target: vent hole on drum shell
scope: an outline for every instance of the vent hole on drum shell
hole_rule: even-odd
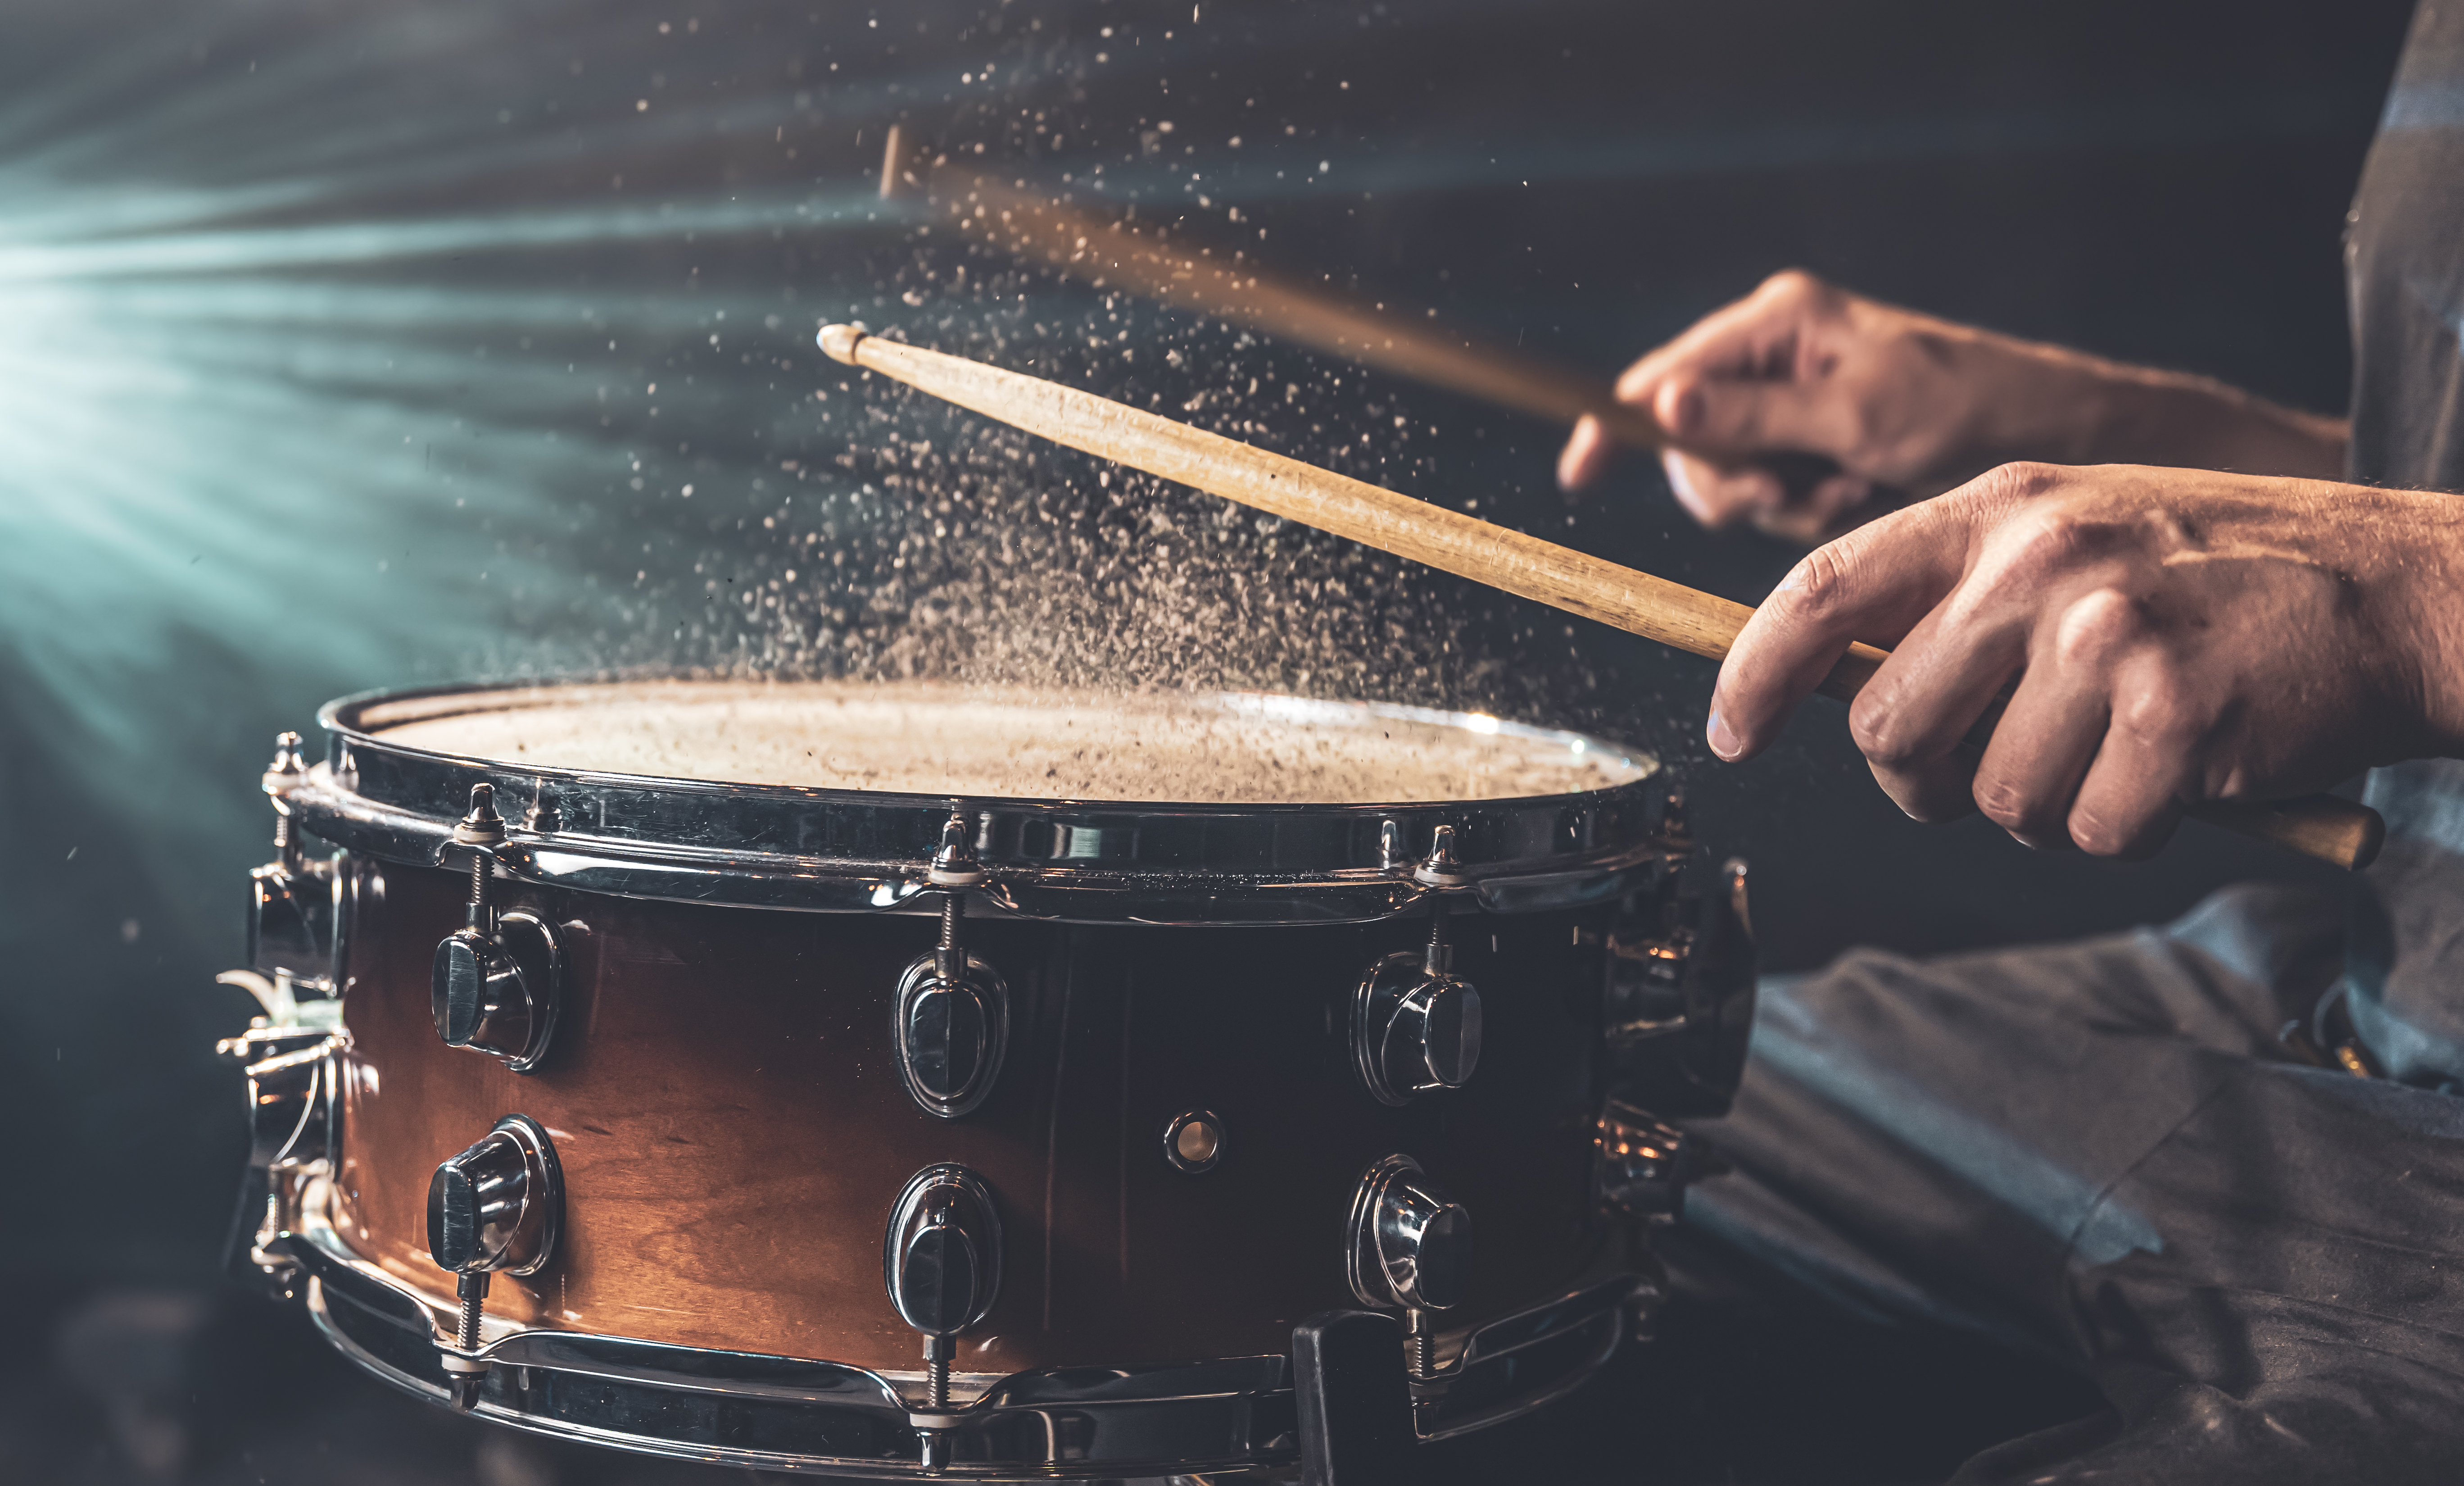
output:
[[[1223,1152],[1224,1137],[1222,1122],[1212,1111],[1198,1109],[1177,1114],[1166,1124],[1163,1142],[1164,1155],[1171,1165],[1184,1173],[1200,1174],[1219,1164]]]

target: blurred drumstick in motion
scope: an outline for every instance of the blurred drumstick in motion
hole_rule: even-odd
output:
[[[831,324],[821,329],[818,343],[828,355],[1046,439],[1709,658],[1725,659],[1751,610],[1749,607],[1068,387],[881,338],[850,325]],[[2368,864],[2384,837],[2384,821],[2368,808],[2330,795],[2278,802],[2214,801],[2187,804],[2188,814],[2350,869]],[[1817,689],[1843,701],[1857,696],[1888,654],[1875,646],[1853,644]],[[1980,746],[1998,718],[1997,706],[1971,730],[1969,741]]]
[[[1640,450],[1666,447],[1671,437],[1647,411],[1617,401],[1613,383],[1507,348],[1479,344],[1397,314],[1363,307],[1331,291],[1276,276],[1249,261],[1245,251],[1173,245],[1160,231],[1082,211],[944,156],[927,157],[911,144],[903,126],[891,125],[880,189],[884,199],[916,197],[946,210],[962,233],[1099,288],[1116,287],[1569,427],[1587,414],[1597,418],[1616,441]]]

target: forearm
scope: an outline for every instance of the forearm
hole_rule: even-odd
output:
[[[2209,378],[2115,363],[2057,347],[2007,341],[1996,411],[1983,432],[1986,460],[2042,459],[2070,464],[2127,463],[2336,480],[2343,475],[2348,432],[2347,420],[2292,410]]]

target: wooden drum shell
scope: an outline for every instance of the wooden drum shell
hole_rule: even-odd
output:
[[[1467,1300],[1440,1318],[1449,1332],[1544,1301],[1617,1264],[1625,1236],[1594,1196],[1594,1121],[1599,1108],[1601,946],[1616,905],[1454,918],[1455,965],[1484,995],[1485,1049],[1469,1085],[1388,1108],[1362,1087],[1349,1046],[1352,996],[1376,959],[1424,943],[1426,917],[1330,926],[1169,927],[967,919],[965,946],[1006,979],[1011,1021],[1007,1057],[989,1099],[957,1120],[927,1114],[906,1092],[895,1058],[891,1005],[902,968],[933,945],[938,922],[928,915],[795,912],[630,898],[503,882],[499,902],[553,923],[565,952],[561,1021],[543,1064],[528,1076],[440,1040],[429,1018],[429,954],[463,920],[465,874],[363,859],[342,1014],[349,1036],[332,1225],[351,1250],[445,1308],[453,1287],[426,1253],[425,1196],[430,1172],[508,1113],[527,1114],[549,1131],[564,1174],[564,1230],[554,1260],[532,1277],[496,1276],[488,1312],[517,1324],[912,1372],[920,1353],[882,1287],[883,1227],[902,1185],[923,1165],[957,1161],[982,1174],[997,1195],[1006,1256],[993,1311],[959,1340],[956,1370],[978,1375],[1284,1353],[1301,1317],[1358,1303],[1344,1279],[1345,1220],[1364,1167],[1391,1152],[1410,1154],[1473,1215],[1475,1278]],[[1167,1121],[1193,1107],[1214,1112],[1226,1132],[1221,1164],[1192,1175],[1165,1159]]]

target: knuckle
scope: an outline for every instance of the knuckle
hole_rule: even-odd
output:
[[[2162,647],[2151,646],[2124,665],[2115,676],[2109,701],[2109,730],[2129,739],[2137,749],[2168,758],[2190,748],[2201,733],[2206,705],[2183,656]]]
[[[2101,667],[2142,634],[2145,625],[2141,609],[2126,595],[2111,588],[2099,588],[2069,604],[2057,622],[2052,654],[2057,665],[2069,670]]]
[[[1831,287],[1824,279],[1802,268],[1791,267],[1772,274],[1759,286],[1758,295],[1776,299],[1795,301],[1811,301],[1826,295]]]
[[[2010,577],[2027,581],[2043,581],[2073,566],[2085,553],[2091,543],[2092,529],[2075,514],[2058,506],[2039,505],[2024,508],[2002,527],[1994,539]]]
[[[1809,624],[1822,625],[1840,614],[1852,601],[1855,579],[1852,561],[1842,549],[1842,543],[1834,543],[1815,549],[1800,560],[1781,588],[1788,595],[1789,608]]]
[[[2138,739],[2156,741],[2177,740],[2192,730],[2193,710],[2186,687],[2169,666],[2151,674],[2132,677],[2126,685],[2117,688],[2111,703],[2111,728]]]
[[[2061,467],[2031,461],[2013,461],[1996,466],[1976,478],[1970,487],[1980,498],[1990,501],[2013,503],[2033,500],[2050,492],[2059,483],[2063,473]]]
[[[1921,732],[1909,724],[1903,714],[1878,694],[1880,689],[1869,687],[1850,706],[1850,730],[1853,743],[1875,768],[1900,772],[1910,772],[1926,762]]]

